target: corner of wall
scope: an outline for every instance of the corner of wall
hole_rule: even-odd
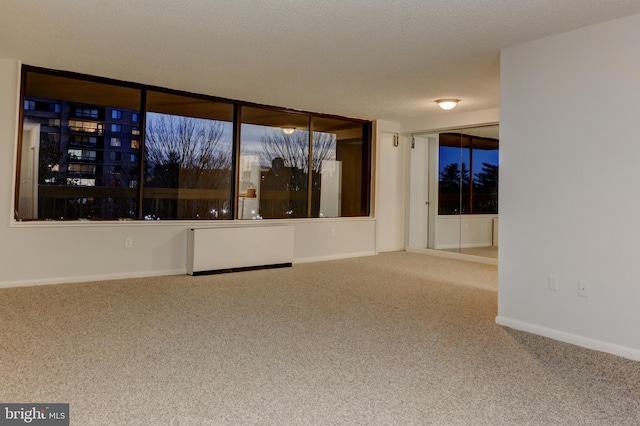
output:
[[[538,335],[593,350],[609,353],[618,356],[636,361],[640,361],[640,350],[618,345],[611,343],[545,327],[502,316],[497,316],[495,322],[499,325],[513,329]]]
[[[399,133],[403,130],[400,122],[393,121],[387,120],[374,120],[374,133],[377,134],[381,132],[388,133]]]

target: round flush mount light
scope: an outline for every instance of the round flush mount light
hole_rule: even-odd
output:
[[[450,110],[454,108],[455,108],[459,101],[459,99],[439,99],[435,101],[439,106],[441,109],[446,110]]]
[[[295,132],[295,128],[291,127],[284,127],[286,128],[282,128],[283,133],[289,135]]]

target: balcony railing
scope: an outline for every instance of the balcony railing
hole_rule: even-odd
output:
[[[69,131],[72,132],[76,132],[89,133],[101,135],[103,134],[103,128],[88,127],[82,126],[69,126]]]
[[[94,163],[98,161],[98,159],[94,156],[95,157],[87,156],[82,156],[70,155],[68,159],[69,164],[70,163]]]

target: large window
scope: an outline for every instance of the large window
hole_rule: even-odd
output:
[[[24,66],[22,76],[22,128],[16,180],[16,220],[129,219],[163,220],[167,219],[212,220],[364,216],[369,215],[371,122],[334,117],[255,105],[93,77]]]
[[[316,117],[313,121],[312,167],[313,171],[313,193],[312,216],[317,217],[330,217],[361,216],[366,214],[368,202],[367,182],[369,178],[367,163],[362,160],[367,158],[366,151],[367,129],[351,121],[336,118]]]
[[[148,91],[144,153],[143,216],[148,219],[232,219],[231,184],[233,137],[233,104],[217,102],[153,91]]]
[[[498,214],[498,163],[499,143],[498,139],[453,132],[439,134],[439,191],[438,214],[445,215],[474,214]]]
[[[309,115],[289,113],[260,108],[243,107],[242,114],[240,162],[241,166],[239,188],[240,194],[238,210],[240,219],[308,217],[309,163]]]
[[[17,219],[53,219],[58,220],[85,219],[134,218],[138,216],[135,188],[130,183],[136,180],[137,166],[121,168],[116,174],[121,146],[106,141],[105,129],[110,128],[111,114],[106,113],[109,107],[138,112],[140,108],[140,92],[133,89],[46,73],[24,72],[24,101],[37,108],[23,110],[22,142],[20,154],[17,206]]]
[[[368,202],[367,193],[368,169],[362,158],[367,158],[364,141],[368,139],[367,127],[357,122],[337,118],[317,117],[245,106],[242,110],[240,173],[239,219],[303,217],[337,217],[366,215]]]

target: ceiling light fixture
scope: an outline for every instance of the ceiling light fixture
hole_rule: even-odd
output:
[[[291,135],[295,130],[295,128],[291,127],[284,127],[286,128],[282,128],[283,133],[287,135]]]
[[[454,108],[455,108],[459,101],[459,99],[439,99],[435,101],[439,106],[441,109],[446,110],[450,110]]]

